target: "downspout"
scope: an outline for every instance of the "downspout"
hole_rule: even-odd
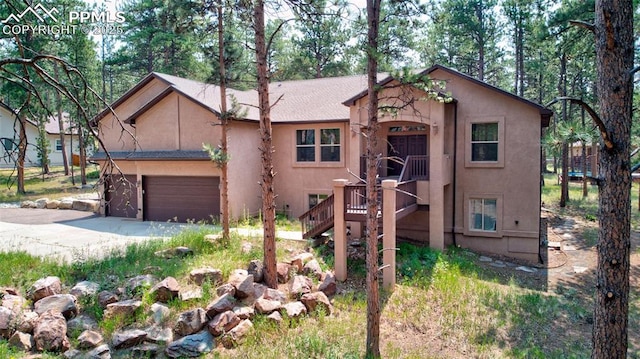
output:
[[[456,182],[457,154],[457,144],[458,140],[457,133],[458,132],[457,127],[458,114],[457,113],[457,102],[454,101],[454,138],[453,161],[453,180],[452,178],[453,191],[452,220],[452,227],[451,231],[453,242],[454,247],[457,247],[456,235],[455,231],[456,221],[456,193],[457,189],[456,186]]]

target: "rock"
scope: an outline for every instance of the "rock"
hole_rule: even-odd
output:
[[[318,292],[309,293],[302,295],[300,301],[304,304],[307,309],[308,313],[312,313],[318,310],[322,310],[325,314],[330,315],[332,312],[332,306],[329,300],[326,295],[322,292],[318,291]]]
[[[14,319],[16,315],[11,309],[4,307],[0,307],[0,338],[8,339],[12,336],[15,331],[15,326]]]
[[[97,283],[89,281],[81,281],[74,286],[70,291],[70,294],[74,295],[76,298],[80,298],[86,296],[94,295],[98,292],[100,285]]]
[[[45,209],[46,207],[46,203],[50,200],[47,198],[40,198],[35,201],[37,210],[38,209]]]
[[[78,313],[77,302],[76,297],[70,294],[57,294],[50,296],[46,297],[36,302],[34,306],[34,311],[40,315],[45,312],[49,310],[53,310],[62,313],[67,320],[75,317]]]
[[[321,291],[328,296],[332,296],[336,294],[337,290],[337,282],[335,276],[332,272],[327,271],[324,274],[318,287],[318,290]]]
[[[227,311],[222,313],[217,314],[207,325],[208,331],[214,336],[218,336],[228,332],[236,326],[242,321],[237,315],[234,311]]]
[[[149,343],[145,343],[131,348],[131,356],[134,358],[157,358],[161,354],[162,350],[161,346],[157,344]]]
[[[230,276],[228,283],[234,286],[235,290],[235,298],[241,299],[249,297],[253,297],[255,293],[253,285],[254,281],[253,275],[247,273],[247,271],[240,269],[233,271]]]
[[[198,357],[212,351],[215,347],[215,342],[213,336],[208,331],[204,330],[199,333],[186,336],[169,344],[165,351],[166,355],[171,358],[188,357]]]
[[[287,303],[282,306],[283,309],[286,313],[289,318],[298,318],[302,316],[307,314],[307,309],[305,305],[301,302],[297,301],[295,302],[291,302]]]
[[[77,349],[88,349],[95,348],[103,342],[103,336],[99,332],[91,330],[86,330],[79,335],[77,339],[78,340]]]
[[[45,278],[40,279],[35,282],[28,291],[27,298],[31,299],[34,303],[45,297],[53,295],[62,293],[62,284],[60,278],[55,276],[50,276]]]
[[[235,307],[236,303],[236,299],[232,296],[228,294],[223,294],[225,295],[220,296],[217,300],[209,304],[206,309],[207,314],[208,318],[212,318],[219,313],[225,312],[226,311],[231,310]]]
[[[243,342],[247,335],[251,332],[253,328],[253,323],[249,320],[243,320],[236,326],[228,332],[221,337],[221,341],[224,347],[229,349],[235,347]]]
[[[34,328],[37,320],[39,316],[38,314],[30,310],[25,310],[18,314],[17,330],[24,333],[33,333]]]
[[[26,200],[28,201],[22,201],[20,207],[23,208],[29,208],[33,209],[37,208],[37,205],[35,201]]]
[[[280,324],[283,320],[283,318],[279,311],[275,311],[273,312],[267,316],[268,319],[276,323]]]
[[[187,311],[180,314],[174,327],[174,332],[180,336],[184,336],[196,333],[200,331],[204,328],[207,323],[207,312],[201,308],[197,308],[192,310]]]
[[[313,254],[308,252],[304,252],[299,254],[292,258],[290,262],[292,266],[296,269],[298,273],[302,273],[305,264],[312,259],[313,259]]]
[[[144,330],[147,332],[147,336],[145,340],[149,342],[161,344],[166,344],[172,342],[174,337],[172,328],[164,327],[157,325],[153,325]]]
[[[312,259],[305,264],[303,268],[302,273],[308,276],[314,277],[319,280],[322,278],[323,272],[318,261],[316,259]]]
[[[75,338],[83,332],[90,330],[94,330],[98,328],[98,324],[96,320],[86,314],[82,313],[67,322],[67,328],[68,334],[71,338]]]
[[[218,296],[223,296],[224,294],[228,294],[231,296],[235,296],[235,287],[232,285],[228,283],[226,283],[216,288],[216,292]]]
[[[158,283],[158,279],[154,276],[150,274],[145,274],[143,275],[139,275],[135,277],[129,279],[126,284],[127,291],[133,295],[140,295],[141,297],[143,291],[152,287]]]
[[[289,293],[292,298],[300,298],[303,294],[312,292],[313,283],[311,279],[305,276],[300,275],[296,275],[290,280],[289,285]]]
[[[255,281],[253,285],[254,289],[254,296],[257,298],[263,295],[264,293],[268,288],[266,285],[259,283],[255,283]]]
[[[183,258],[189,256],[193,256],[194,254],[193,250],[187,247],[179,246],[180,247],[171,248],[155,252],[156,256],[168,259],[175,258],[173,257],[179,258]]]
[[[251,252],[253,248],[253,246],[251,243],[247,242],[243,242],[241,248],[241,253],[243,254],[247,254]]]
[[[288,301],[285,293],[279,290],[270,288],[267,288],[264,292],[262,296],[266,299],[279,301],[282,305]]]
[[[151,304],[150,311],[152,314],[151,316],[155,324],[160,324],[164,322],[170,316],[171,312],[169,308],[163,304],[157,303]]]
[[[252,319],[255,315],[255,311],[253,307],[251,306],[238,306],[233,308],[233,312],[241,319]]]
[[[254,281],[259,283],[263,281],[263,276],[264,266],[262,262],[262,261],[256,259],[251,261],[248,266],[247,272],[253,276]]]
[[[73,199],[61,199],[59,205],[58,204],[58,209],[64,210],[68,210],[73,208]]]
[[[66,359],[84,359],[85,357],[81,351],[76,349],[69,349],[63,353],[63,357]]]
[[[179,297],[180,286],[175,278],[172,277],[168,277],[163,280],[152,287],[150,291],[150,295],[155,296],[155,299],[160,302],[166,303],[174,299]]]
[[[112,317],[116,315],[128,316],[132,316],[134,313],[142,304],[141,300],[130,299],[132,300],[127,300],[109,304],[104,312],[104,317],[108,318]]]
[[[18,295],[8,294],[3,294],[0,298],[0,306],[5,307],[10,309],[17,314],[24,310],[27,304],[27,299],[23,297]]]
[[[204,240],[213,244],[218,244],[222,242],[223,236],[222,234],[208,234],[204,236]]]
[[[198,300],[203,298],[203,293],[202,288],[197,288],[193,290],[184,291],[179,293],[179,299],[183,301]]]
[[[118,296],[114,293],[107,291],[101,291],[98,295],[98,300],[99,304],[102,308],[106,308],[109,304],[118,302],[119,300]]]
[[[72,205],[72,209],[74,210],[90,212],[98,212],[99,210],[99,201],[93,200],[82,199],[78,200],[74,200]]]
[[[111,359],[110,350],[109,346],[107,344],[103,344],[86,353],[82,358],[99,359]]]
[[[290,264],[278,262],[276,267],[277,271],[277,277],[278,283],[282,284],[287,283],[290,279],[290,272],[292,267]]]
[[[189,275],[191,281],[200,286],[206,281],[210,283],[215,286],[222,284],[223,278],[222,271],[219,269],[215,269],[210,267],[201,268],[192,270]]]
[[[59,200],[48,200],[45,204],[45,208],[48,209],[58,209],[60,202]]]
[[[67,327],[65,318],[61,313],[50,310],[40,315],[35,325],[33,339],[34,337],[35,347],[36,351],[64,352],[70,348],[70,343],[67,336]]]
[[[32,335],[25,333],[20,332],[16,332],[10,337],[8,342],[10,346],[17,348],[20,350],[27,352],[31,351],[34,346],[34,341]]]
[[[272,312],[280,309],[282,305],[280,301],[274,300],[265,299],[264,297],[259,297],[256,301],[254,305],[256,311],[260,314],[268,314],[272,313]]]
[[[142,343],[146,339],[147,335],[145,331],[137,329],[131,329],[133,330],[128,330],[117,332],[113,334],[112,343],[114,348],[117,349],[129,348]]]

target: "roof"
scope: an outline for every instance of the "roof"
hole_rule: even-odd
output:
[[[60,131],[58,117],[57,115],[52,115],[47,118],[47,122],[45,122],[44,127],[47,134],[52,135],[59,135]],[[63,125],[64,133],[69,134],[71,131],[70,115],[67,111],[62,113]],[[0,108],[3,108],[14,116],[17,116],[16,112],[5,104],[0,102]],[[37,128],[38,126],[37,121],[27,118],[26,122]]]

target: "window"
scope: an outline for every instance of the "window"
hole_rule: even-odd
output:
[[[55,141],[55,151],[62,151],[62,144],[61,140],[57,139]]]
[[[328,198],[328,195],[324,194],[309,194],[309,209],[313,208],[314,207],[319,203]]]
[[[321,162],[340,162],[340,129],[320,129],[321,135],[321,142],[320,146],[321,152]]]
[[[16,149],[17,147],[16,141],[15,143],[14,140],[9,138],[3,138],[2,140],[3,146],[6,152],[10,152]]]
[[[305,129],[303,130],[296,130],[296,160],[299,162],[315,162],[315,130],[311,129]]]
[[[498,150],[499,142],[498,123],[473,123],[471,131],[471,161],[478,162],[498,162]]]
[[[497,232],[497,199],[493,198],[482,198],[480,199],[470,199],[469,204],[470,213],[469,224],[470,229],[474,231],[478,231]]]

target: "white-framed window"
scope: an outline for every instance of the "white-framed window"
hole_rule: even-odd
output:
[[[319,203],[328,198],[328,195],[326,194],[310,194],[308,195],[309,209],[310,209],[314,207]]]
[[[321,128],[317,127],[315,128],[295,129],[295,162],[300,165],[305,166],[313,166],[323,164],[330,166],[334,166],[343,161],[342,154],[342,148],[343,142],[341,128],[333,127]]]
[[[63,148],[62,147],[62,143],[60,139],[56,139],[55,142],[55,151],[60,152],[61,152]]]
[[[321,158],[321,162],[339,162],[341,157],[340,154],[340,146],[341,142],[340,133],[340,129],[336,128],[332,128],[328,129],[320,129],[321,137],[320,148]]]
[[[469,201],[469,229],[472,231],[495,232],[497,231],[498,212],[498,202],[497,198],[471,198]]]
[[[315,129],[302,129],[300,130],[296,130],[296,162],[315,162]]]
[[[471,128],[471,162],[498,162],[499,158],[499,133],[498,135],[499,125],[496,121],[491,123],[472,123]]]

